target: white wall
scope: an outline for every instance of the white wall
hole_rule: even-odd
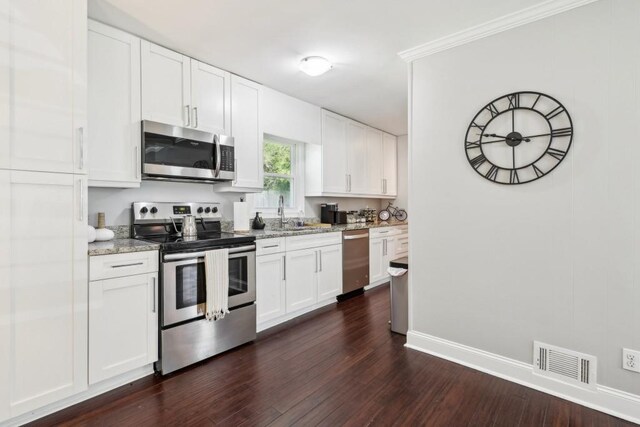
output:
[[[635,394],[640,394],[640,375],[621,369],[621,347],[640,349],[640,170],[637,165],[640,154],[640,2],[633,0],[604,0],[421,59],[413,64],[410,209],[421,214],[424,220],[411,222],[412,320],[413,330],[532,364],[532,340],[539,340],[598,356],[598,383]],[[573,145],[565,161],[544,179],[518,186],[497,185],[479,177],[466,160],[463,144],[467,127],[477,110],[496,97],[517,90],[541,91],[559,99],[572,115],[575,132]]]
[[[403,135],[397,137],[397,182],[398,188],[397,193],[397,197],[394,202],[394,205],[406,209],[408,208],[408,135]]]

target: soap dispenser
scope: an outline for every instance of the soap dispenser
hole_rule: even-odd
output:
[[[265,228],[265,224],[263,220],[260,216],[260,212],[256,212],[256,214],[252,222],[252,228],[256,230],[261,230]]]

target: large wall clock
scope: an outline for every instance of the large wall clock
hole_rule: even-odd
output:
[[[573,136],[573,129],[571,117],[565,107],[553,97],[537,92],[524,91],[508,94],[491,101],[478,112],[471,122],[467,131],[465,143],[466,154],[470,164],[478,174],[493,182],[501,184],[521,184],[534,181],[548,174],[559,165],[566,156],[570,148]]]

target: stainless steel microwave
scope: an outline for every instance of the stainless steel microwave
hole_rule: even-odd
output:
[[[232,137],[210,133],[194,129],[175,126],[144,120],[142,124],[142,165],[143,179],[154,179],[178,181],[189,181],[210,182],[231,181],[235,179],[236,167],[234,148],[234,141]]]

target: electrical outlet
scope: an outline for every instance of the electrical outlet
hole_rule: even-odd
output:
[[[624,348],[623,347],[622,358],[622,365],[624,369],[640,373],[640,351],[636,351]]]

